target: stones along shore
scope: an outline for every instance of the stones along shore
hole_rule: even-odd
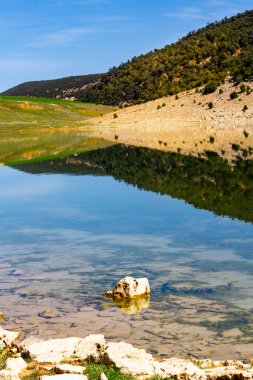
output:
[[[227,360],[225,361],[199,360],[191,358],[177,358],[159,359],[154,357],[143,349],[139,349],[125,342],[107,342],[103,335],[90,335],[84,338],[73,337],[62,339],[53,339],[45,341],[34,341],[34,338],[29,338],[21,342],[17,342],[20,333],[5,330],[0,327],[0,380],[34,379],[51,380],[80,380],[99,379],[103,380],[118,379],[124,380],[131,379],[157,379],[196,380],[234,380],[253,379],[253,360],[248,362]]]

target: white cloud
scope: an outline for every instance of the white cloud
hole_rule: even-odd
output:
[[[99,29],[91,28],[71,28],[63,30],[62,30],[47,34],[38,37],[37,40],[31,45],[42,46],[49,46],[62,45],[72,43],[80,39],[81,37],[93,34],[99,32]]]
[[[179,10],[180,11],[173,12],[169,12],[165,14],[166,15],[164,16],[177,18],[183,20],[204,20],[208,18],[203,14],[201,9],[200,8],[184,7]]]

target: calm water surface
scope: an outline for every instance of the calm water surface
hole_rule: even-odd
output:
[[[4,315],[3,327],[22,331],[27,335],[35,335],[42,337],[86,336],[90,333],[102,333],[110,340],[123,340],[145,348],[152,353],[166,356],[182,354],[219,358],[247,358],[252,356],[253,340],[253,224],[226,217],[218,216],[211,212],[195,208],[182,200],[140,189],[107,175],[89,174],[76,176],[64,173],[64,167],[61,174],[33,174],[2,166],[0,170],[0,310]],[[116,305],[102,297],[103,292],[112,288],[118,280],[127,275],[148,277],[151,285],[151,300],[141,300],[139,304]]]

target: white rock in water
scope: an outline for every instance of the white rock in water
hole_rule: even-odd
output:
[[[39,362],[52,363],[58,363],[73,356],[76,347],[82,340],[81,338],[71,337],[73,338],[57,339],[53,339],[46,341],[35,343],[26,346],[26,347],[30,354],[35,360]]]
[[[123,342],[117,343],[109,343],[105,351],[104,360],[105,364],[112,364],[121,370],[122,373],[131,375],[135,376],[150,377],[156,375],[155,370],[153,357],[144,350],[135,348],[131,345]]]
[[[105,295],[109,297],[122,299],[124,298],[129,299],[146,295],[150,294],[150,289],[149,282],[147,278],[135,278],[127,276],[119,281],[117,285],[115,287],[111,292],[106,292]]]
[[[99,334],[95,335],[96,334],[91,334],[85,338],[80,341],[77,345],[75,349],[74,356],[82,360],[89,359],[91,359],[95,361],[99,361],[104,353],[104,352],[106,345],[105,339],[103,335]]]
[[[78,374],[60,374],[58,375],[46,375],[41,377],[40,379],[43,380],[88,380],[88,378],[86,376]]]
[[[5,330],[0,327],[0,347],[6,347],[6,345],[9,345],[19,337],[19,333],[17,332],[13,332],[6,330]]]
[[[19,374],[24,369],[27,367],[27,363],[25,362],[23,358],[19,357],[20,358],[8,358],[5,365],[5,370],[12,372],[12,374]]]

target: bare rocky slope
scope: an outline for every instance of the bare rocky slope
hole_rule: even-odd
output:
[[[198,156],[208,151],[212,151],[229,160],[239,156],[249,159],[253,158],[253,83],[235,85],[228,80],[214,92],[207,95],[202,94],[201,89],[184,92],[175,96],[164,97],[141,105],[137,105],[123,109],[92,120],[88,123],[92,128],[91,134],[109,140],[136,146],[142,146],[167,151]]]

